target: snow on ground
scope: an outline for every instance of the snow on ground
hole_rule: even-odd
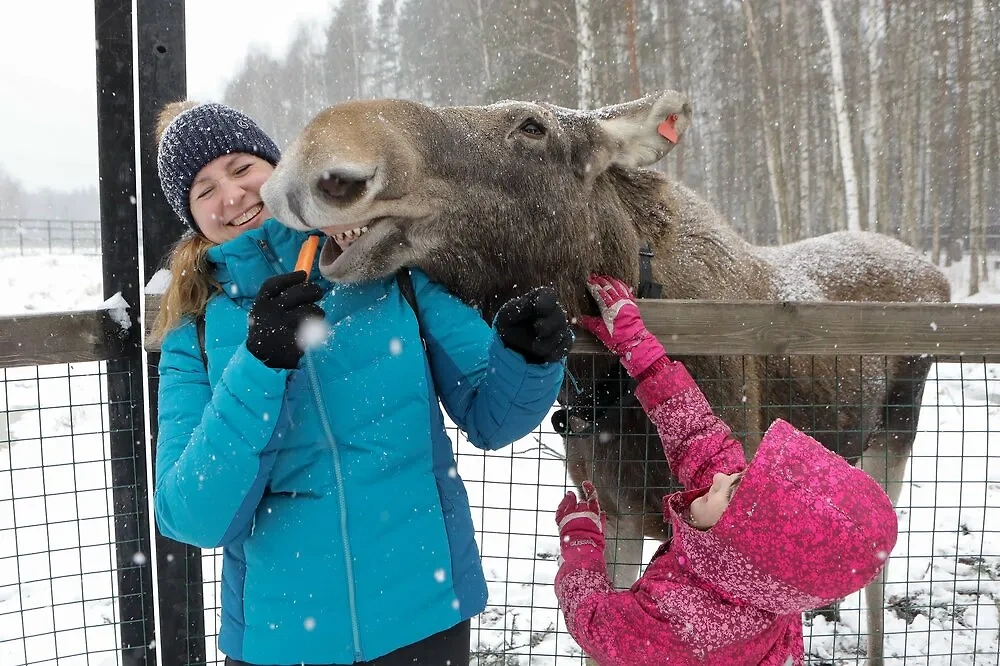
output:
[[[96,309],[104,299],[102,295],[102,269],[100,256],[53,254],[47,255],[2,257],[0,271],[0,316],[14,314]]]
[[[113,534],[104,381],[99,363],[0,370],[0,605],[0,666],[119,664]],[[941,364],[932,371],[925,394],[918,436],[899,507],[901,537],[888,566],[887,654],[889,664],[1000,665],[1000,424],[1000,366]],[[552,433],[537,433],[498,453],[482,454],[458,435],[459,468],[468,488],[490,590],[489,608],[473,622],[474,665],[490,666],[583,664],[583,659],[560,619],[552,589],[558,545],[552,514],[567,485],[560,438]],[[95,308],[102,302],[100,257],[59,256],[3,259],[1,314]],[[860,593],[842,603],[840,621],[833,623],[817,615],[805,629],[812,664],[864,663],[857,658],[865,631]],[[218,558],[205,553],[206,616],[210,633],[217,624]],[[997,278],[993,275],[983,294],[967,300],[963,286],[956,287],[955,300],[1000,302]],[[948,270],[954,285],[964,285],[967,267],[961,263]],[[647,544],[647,559],[655,544]]]

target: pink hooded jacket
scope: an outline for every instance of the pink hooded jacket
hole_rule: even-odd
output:
[[[741,445],[722,421],[713,415],[710,405],[682,364],[663,358],[642,374],[636,394],[660,434],[668,463],[686,490],[664,498],[665,516],[673,523],[673,540],[661,547],[641,578],[628,591],[615,591],[607,575],[603,551],[593,547],[561,565],[554,588],[570,631],[581,647],[602,666],[679,666],[695,664],[787,666],[805,662],[801,613],[844,597],[869,583],[888,559],[897,537],[897,517],[887,496],[872,478],[787,423],[778,419],[767,431],[751,464],[747,467]],[[745,468],[743,479],[718,523],[706,532],[693,528],[681,517],[693,499],[706,492],[715,473],[735,473]]]

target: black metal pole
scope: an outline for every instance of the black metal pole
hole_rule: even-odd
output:
[[[172,244],[178,239],[185,228],[164,199],[157,174],[155,131],[158,115],[164,104],[186,98],[186,85],[185,0],[137,0],[138,90],[140,167],[142,176],[141,211],[144,257],[147,280],[161,266]]]
[[[162,267],[171,247],[184,228],[164,198],[157,174],[157,151],[155,132],[158,115],[164,104],[186,98],[185,0],[137,0],[139,156],[141,179],[140,213],[142,224],[144,276],[147,281]],[[160,610],[157,646],[164,664],[203,664],[206,660],[206,644],[201,550],[169,539],[155,530],[157,589]],[[150,426],[153,458],[156,450],[159,353],[149,353],[148,357]]]
[[[141,333],[138,316],[140,287],[138,259],[138,220],[134,203],[136,190],[132,50],[132,6],[130,0],[95,0],[98,134],[104,292],[107,297],[119,292],[129,305],[130,326],[111,325],[107,333],[121,342],[121,353],[107,363],[112,489],[122,654],[122,663],[128,666],[155,664],[155,635],[148,505],[148,490],[145,439]]]

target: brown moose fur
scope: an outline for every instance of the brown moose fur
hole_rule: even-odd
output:
[[[894,239],[872,234],[836,233],[774,249],[754,247],[737,236],[702,198],[662,174],[642,168],[663,156],[673,146],[656,133],[657,123],[674,113],[682,135],[692,112],[685,96],[670,91],[592,113],[539,104],[508,102],[482,107],[436,108],[395,100],[344,103],[322,111],[293,143],[263,193],[266,203],[284,223],[297,228],[370,228],[344,253],[328,241],[321,256],[322,270],[333,279],[349,281],[387,275],[402,265],[415,265],[492,318],[500,303],[537,285],[554,284],[570,315],[592,310],[583,287],[592,272],[617,275],[635,287],[639,279],[638,246],[651,240],[654,252],[653,273],[667,299],[757,300],[948,301],[950,289],[943,275],[917,253]],[[746,442],[751,456],[762,431],[777,416],[789,419],[853,462],[867,447],[875,451],[864,467],[888,485],[894,501],[914,436],[922,388],[932,361],[918,358],[796,357],[781,358],[689,357],[683,359],[719,413]],[[663,539],[662,498],[672,481],[659,442],[628,390],[621,405],[597,424],[600,435],[567,437],[567,466],[575,484],[592,478],[609,516],[609,536],[619,540],[608,560],[626,563],[614,570],[617,585],[627,585],[637,573],[642,534]],[[570,366],[582,383],[617,365],[608,358],[573,359]],[[879,616],[869,621],[881,625],[881,596],[875,597]]]

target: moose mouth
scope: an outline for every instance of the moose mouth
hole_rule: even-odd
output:
[[[394,263],[393,258],[398,255],[399,250],[409,246],[402,231],[391,217],[382,217],[373,219],[361,226],[345,229],[332,233],[326,230],[328,238],[324,243],[320,254],[319,267],[323,274],[335,280],[353,281],[375,277],[384,272],[388,266]]]

